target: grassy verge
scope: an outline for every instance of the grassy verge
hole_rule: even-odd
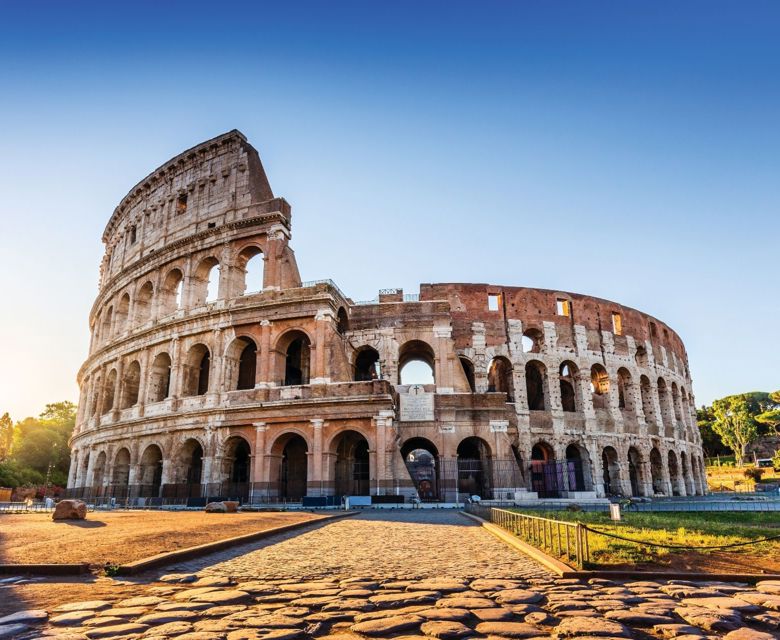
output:
[[[553,519],[586,524],[597,530],[622,536],[643,542],[696,547],[740,543],[780,534],[780,512],[705,513],[623,513],[621,522],[612,522],[606,513],[559,511],[516,511]],[[588,533],[591,563],[601,566],[646,563],[661,563],[672,554],[686,553],[686,550],[652,547]],[[730,549],[728,553],[772,554],[776,557],[780,556],[780,539],[772,542],[758,543]],[[695,552],[706,554],[711,550],[702,549]]]

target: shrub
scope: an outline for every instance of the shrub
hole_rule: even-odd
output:
[[[744,478],[751,479],[755,482],[760,482],[765,470],[762,468],[753,467],[749,467],[743,470]]]

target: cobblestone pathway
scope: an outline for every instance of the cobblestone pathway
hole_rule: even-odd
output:
[[[713,636],[733,640],[769,640],[780,637],[780,582],[767,581],[754,586],[713,582],[572,580],[557,579],[532,561],[511,551],[482,529],[452,512],[415,512],[371,512],[300,533],[272,539],[250,549],[179,566],[179,571],[139,587],[135,597],[63,604],[50,611],[26,611],[0,620],[0,638],[126,638],[196,640],[364,640],[379,638],[458,640],[462,638],[505,640],[514,638],[647,639],[702,640]]]

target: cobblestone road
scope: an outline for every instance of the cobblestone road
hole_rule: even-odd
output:
[[[412,512],[370,512],[178,566],[179,571],[137,586],[137,592],[102,600],[66,602],[47,611],[21,611],[0,620],[0,638],[30,639],[55,636],[62,639],[139,638],[146,640],[365,640],[378,638],[459,640],[464,638],[505,640],[543,638],[594,640],[701,640],[723,636],[728,640],[770,640],[780,637],[780,582],[766,581],[753,585],[715,582],[559,579],[534,562],[510,550],[480,527],[453,512],[420,511]]]

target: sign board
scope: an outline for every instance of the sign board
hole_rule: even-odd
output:
[[[439,428],[439,432],[443,434],[446,433],[455,433],[456,430],[454,425],[441,425]]]
[[[504,433],[508,432],[508,421],[490,421],[489,426],[491,432],[496,433]]]
[[[425,392],[423,385],[412,385],[407,393],[399,395],[400,405],[400,421],[434,421],[434,394]]]

